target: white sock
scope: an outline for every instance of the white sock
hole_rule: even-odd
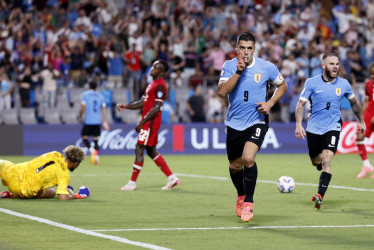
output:
[[[171,174],[173,175],[168,176],[168,180],[170,180],[176,178],[175,174]]]
[[[363,161],[363,165],[367,167],[371,166],[369,159],[367,159]]]

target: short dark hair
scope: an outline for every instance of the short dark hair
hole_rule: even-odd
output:
[[[322,60],[323,61],[328,57],[332,57],[333,56],[338,58],[339,60],[339,58],[335,53],[329,52],[331,53],[327,53],[323,55]]]
[[[91,81],[89,84],[89,88],[95,90],[96,90],[97,86],[97,83],[95,81]]]
[[[159,59],[158,61],[163,65],[164,71],[163,72],[165,73],[169,71],[169,65],[165,60]]]
[[[256,39],[254,35],[252,33],[248,32],[244,32],[240,34],[237,39],[237,43],[238,45],[240,40],[247,41],[253,41],[254,45],[256,43]]]

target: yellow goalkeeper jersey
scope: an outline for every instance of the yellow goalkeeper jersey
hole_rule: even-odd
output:
[[[30,161],[17,164],[9,164],[9,162],[2,164],[1,173],[2,180],[8,187],[14,196],[22,198],[30,198],[39,197],[43,194],[45,189],[55,186],[58,186],[56,193],[59,194],[69,194],[67,189],[70,179],[69,170],[62,154],[56,151],[53,151],[42,155]]]

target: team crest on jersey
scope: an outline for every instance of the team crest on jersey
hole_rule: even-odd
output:
[[[336,95],[339,96],[341,95],[341,88],[336,88]]]
[[[255,82],[258,83],[261,81],[261,74],[255,74],[254,77]]]

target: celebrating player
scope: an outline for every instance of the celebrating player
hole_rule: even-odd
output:
[[[69,194],[68,187],[70,179],[69,171],[74,171],[79,165],[86,155],[81,148],[71,145],[63,150],[64,155],[56,151],[53,151],[42,155],[30,161],[17,164],[4,160],[0,160],[0,175],[3,185],[8,186],[10,193],[7,190],[1,193],[1,198],[7,198],[10,196],[17,198],[29,199],[36,198],[52,198],[57,194],[60,200],[82,199],[89,196],[89,191],[87,187],[81,187],[76,194]],[[57,192],[53,187],[53,186],[57,186]]]
[[[374,94],[374,62],[369,65],[370,79],[366,82],[365,91],[365,98],[363,103],[362,108],[365,114],[363,115],[367,130],[365,134],[358,132],[357,135],[356,142],[359,152],[360,157],[363,161],[363,166],[361,172],[356,177],[360,179],[363,178],[368,174],[373,171],[373,166],[371,165],[367,155],[366,147],[364,141],[365,137],[369,138],[374,130],[374,102],[373,98]],[[374,173],[369,177],[374,180]]]
[[[133,110],[142,108],[142,120],[136,125],[136,130],[139,134],[135,151],[136,157],[134,162],[132,175],[130,181],[120,190],[127,191],[131,191],[136,189],[136,181],[144,163],[144,150],[146,149],[148,155],[156,164],[167,177],[168,179],[167,185],[161,188],[164,190],[171,189],[175,186],[180,184],[180,180],[172,172],[169,168],[166,162],[160,153],[157,152],[156,147],[158,139],[158,131],[160,127],[162,114],[161,109],[164,101],[167,95],[167,87],[163,77],[168,70],[168,65],[166,61],[162,60],[159,60],[155,62],[154,61],[150,74],[153,78],[153,80],[147,87],[144,94],[141,99],[126,105],[124,104],[117,104],[118,111],[121,111],[125,109],[129,109]]]
[[[269,62],[253,56],[255,49],[255,39],[254,35],[248,32],[241,33],[237,40],[237,47],[238,57],[224,63],[218,85],[218,93],[222,98],[228,95],[230,106],[225,123],[227,127],[227,137],[226,144],[227,154],[230,165],[229,169],[231,178],[238,195],[236,209],[237,215],[240,216],[242,221],[250,221],[253,217],[253,197],[255,189],[257,177],[257,165],[255,159],[257,153],[260,149],[268,129],[268,115],[272,107],[286,92],[288,88],[286,83],[275,65]],[[273,84],[277,85],[277,89],[271,99],[266,101],[268,80]]]
[[[339,65],[339,59],[335,54],[329,53],[322,56],[322,64],[323,74],[315,76],[306,80],[304,87],[299,99],[295,114],[296,120],[296,127],[295,134],[296,138],[303,140],[307,135],[309,154],[312,164],[321,172],[319,180],[318,193],[311,198],[316,208],[320,209],[321,204],[330,182],[332,176],[331,171],[331,161],[337,149],[342,123],[340,116],[341,114],[340,110],[341,102],[344,95],[349,101],[353,111],[359,120],[358,129],[359,133],[364,133],[366,128],[361,112],[361,106],[354,94],[350,84],[347,80],[338,77]],[[310,99],[312,112],[306,128],[306,134],[302,124],[304,112],[304,105]]]

